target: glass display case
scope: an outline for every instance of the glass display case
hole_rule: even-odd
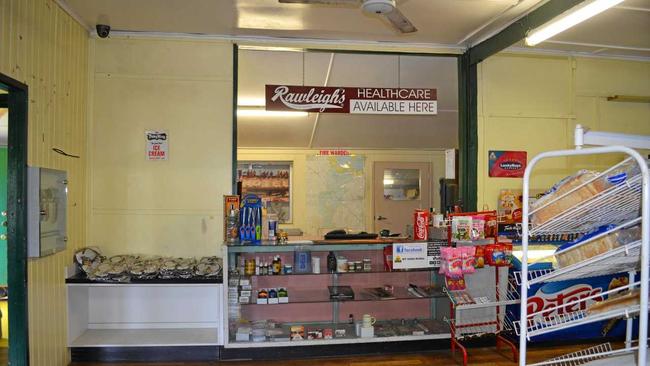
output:
[[[449,313],[449,300],[442,290],[443,279],[437,274],[439,268],[422,268],[406,270],[392,270],[392,242],[363,243],[356,241],[332,243],[324,241],[278,245],[268,242],[257,245],[224,245],[224,288],[225,314],[228,324],[225,346],[233,348],[404,341],[449,338],[449,328],[443,320]],[[447,245],[445,241],[428,245]]]

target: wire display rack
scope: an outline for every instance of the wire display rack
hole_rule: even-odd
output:
[[[609,353],[613,352],[612,345],[608,342],[606,343],[600,344],[586,349],[570,353],[538,363],[532,365],[536,366],[576,366],[583,365],[589,362],[606,357]]]
[[[489,307],[503,306],[517,304],[520,302],[520,297],[518,288],[515,286],[514,281],[508,281],[507,286],[502,286],[498,285],[493,288],[484,288],[471,291],[472,301],[469,303],[459,302],[452,291],[443,290],[445,291],[456,310],[462,310],[477,309]]]
[[[634,176],[628,177],[624,183],[611,186],[605,190],[596,194],[589,199],[578,203],[541,224],[530,229],[529,235],[584,233],[604,225],[613,224],[620,224],[638,217],[638,213],[641,206],[640,198],[642,181],[640,169]],[[618,170],[633,161],[631,157],[599,174],[580,185],[572,189],[530,212],[531,216],[538,212],[582,189],[596,181],[606,179],[607,175]]]
[[[467,290],[468,295],[473,299],[469,302],[459,303],[453,295],[453,291],[445,291],[450,299],[450,313],[453,318],[447,320],[451,333],[451,351],[454,356],[457,349],[462,353],[463,365],[466,366],[468,358],[467,349],[461,342],[466,339],[491,335],[496,335],[496,347],[498,351],[502,345],[512,352],[513,361],[517,361],[518,353],[516,347],[513,342],[502,336],[502,333],[514,331],[514,325],[512,321],[512,317],[505,314],[505,306],[519,303],[520,297],[513,279],[508,278],[507,284],[503,284],[499,276],[499,267],[494,267],[494,284],[483,288]],[[448,242],[450,246],[484,245],[497,243],[496,232],[493,237],[471,241],[460,241],[452,239],[451,224],[448,230]],[[450,222],[454,222],[452,217],[463,216],[486,215],[489,220],[497,220],[496,211],[483,211],[481,212],[469,212],[450,215]],[[481,317],[467,316],[466,313],[473,314],[471,311],[494,308],[494,312]],[[466,276],[477,276],[477,272]]]
[[[540,276],[529,279],[528,283],[532,285],[537,283],[563,281],[579,278],[585,278],[638,270],[641,247],[641,240],[625,245],[610,251],[567,267],[562,268],[554,271],[550,271]]]
[[[623,146],[608,146],[582,149],[582,134],[576,128],[576,150],[565,150],[542,153],[531,160],[527,166],[523,181],[522,266],[521,272],[515,275],[515,281],[521,285],[520,320],[513,323],[515,332],[519,335],[519,366],[527,365],[527,343],[532,337],[595,322],[626,318],[626,340],[624,349],[612,350],[611,345],[601,345],[548,360],[534,365],[581,365],[596,361],[600,362],[611,357],[614,365],[615,357],[636,352],[636,363],[646,366],[647,358],[648,306],[650,255],[650,176],[647,162],[636,150]],[[624,290],[639,289],[639,301],[591,311],[586,298],[577,300],[571,309],[580,308],[576,311],[567,311],[569,303],[538,313],[528,314],[528,293],[530,284],[590,277],[621,272],[628,271],[629,283]],[[536,272],[528,270],[528,247],[531,236],[541,235],[585,234],[605,225],[616,225],[610,232],[640,223],[641,238],[557,270]],[[627,158],[603,172],[532,210],[530,204],[531,177],[540,161],[548,159],[604,154],[625,154]],[[564,209],[560,212],[543,220],[537,214],[554,204]],[[638,346],[632,346],[632,317],[638,317]],[[596,182],[600,184],[601,191],[596,190],[590,198],[576,192],[594,191],[586,187]],[[591,303],[601,300],[614,293],[616,289],[591,296]],[[640,271],[640,282],[634,282],[635,271]],[[646,137],[632,136],[631,140],[645,139],[650,140]],[[573,194],[572,199],[560,203]],[[579,245],[589,245],[587,240]],[[600,239],[594,236],[591,241]],[[576,196],[583,200],[575,200]]]

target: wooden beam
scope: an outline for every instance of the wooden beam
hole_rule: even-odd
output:
[[[472,47],[468,50],[469,54],[469,64],[474,65],[501,51],[525,38],[528,32],[546,23],[554,18],[584,1],[585,0],[551,0],[513,23],[492,37]]]

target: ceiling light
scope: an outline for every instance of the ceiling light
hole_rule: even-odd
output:
[[[383,181],[383,185],[392,185],[394,184],[394,180],[390,179],[384,179]]]
[[[540,27],[530,32],[525,41],[528,46],[534,46],[545,40],[554,36],[570,28],[575,25],[584,21],[600,13],[609,8],[621,3],[624,0],[594,0],[584,5],[578,6],[569,10]]]
[[[266,106],[265,105],[265,99],[263,98],[251,98],[241,97],[243,98],[238,97],[237,101],[237,105],[240,106],[262,107]]]
[[[304,112],[296,111],[298,112],[288,111],[268,111],[261,109],[249,109],[237,108],[237,116],[240,117],[304,117],[308,116],[308,112]]]

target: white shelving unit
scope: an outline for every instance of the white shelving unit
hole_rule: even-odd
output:
[[[552,359],[533,365],[581,365],[620,364],[622,359],[646,366],[647,358],[648,305],[650,250],[650,180],[647,162],[637,151],[625,146],[610,146],[582,148],[583,143],[615,142],[637,148],[650,147],[650,137],[613,134],[609,139],[606,133],[588,133],[578,124],[575,137],[576,149],[542,153],[531,160],[525,172],[523,185],[522,262],[522,271],[516,275],[517,282],[521,284],[520,320],[514,323],[515,330],[519,336],[520,357],[519,362],[520,366],[526,365],[526,355],[527,343],[532,337],[590,323],[619,318],[627,319],[626,340],[624,349],[613,350],[609,343]],[[530,217],[537,211],[531,211],[529,200],[531,175],[540,161],[553,158],[621,153],[627,156],[625,160],[579,186],[548,202],[537,210],[561,200],[585,186],[616,171],[625,164],[637,164],[640,172],[627,177],[624,182],[615,184],[590,198],[572,206],[539,225],[530,225]],[[629,285],[604,292],[550,309],[543,309],[546,314],[568,306],[625,290],[640,290],[639,304],[600,312],[591,312],[587,309],[569,313],[559,311],[557,315],[545,316],[541,313],[528,314],[527,304],[529,285],[539,283],[584,278],[622,272],[629,272]],[[586,245],[606,235],[641,223],[641,239],[616,248],[574,264],[556,270],[528,271],[528,245],[530,235],[547,234],[583,233],[605,225],[616,225],[612,229],[578,245]],[[632,333],[633,320],[635,316],[639,318],[639,337],[637,346],[633,346]],[[636,273],[640,273],[640,279],[635,279]],[[588,136],[598,136],[595,141]]]
[[[223,345],[223,331],[221,309],[222,284],[210,283],[67,283],[68,347],[153,347],[176,346],[216,346]]]

